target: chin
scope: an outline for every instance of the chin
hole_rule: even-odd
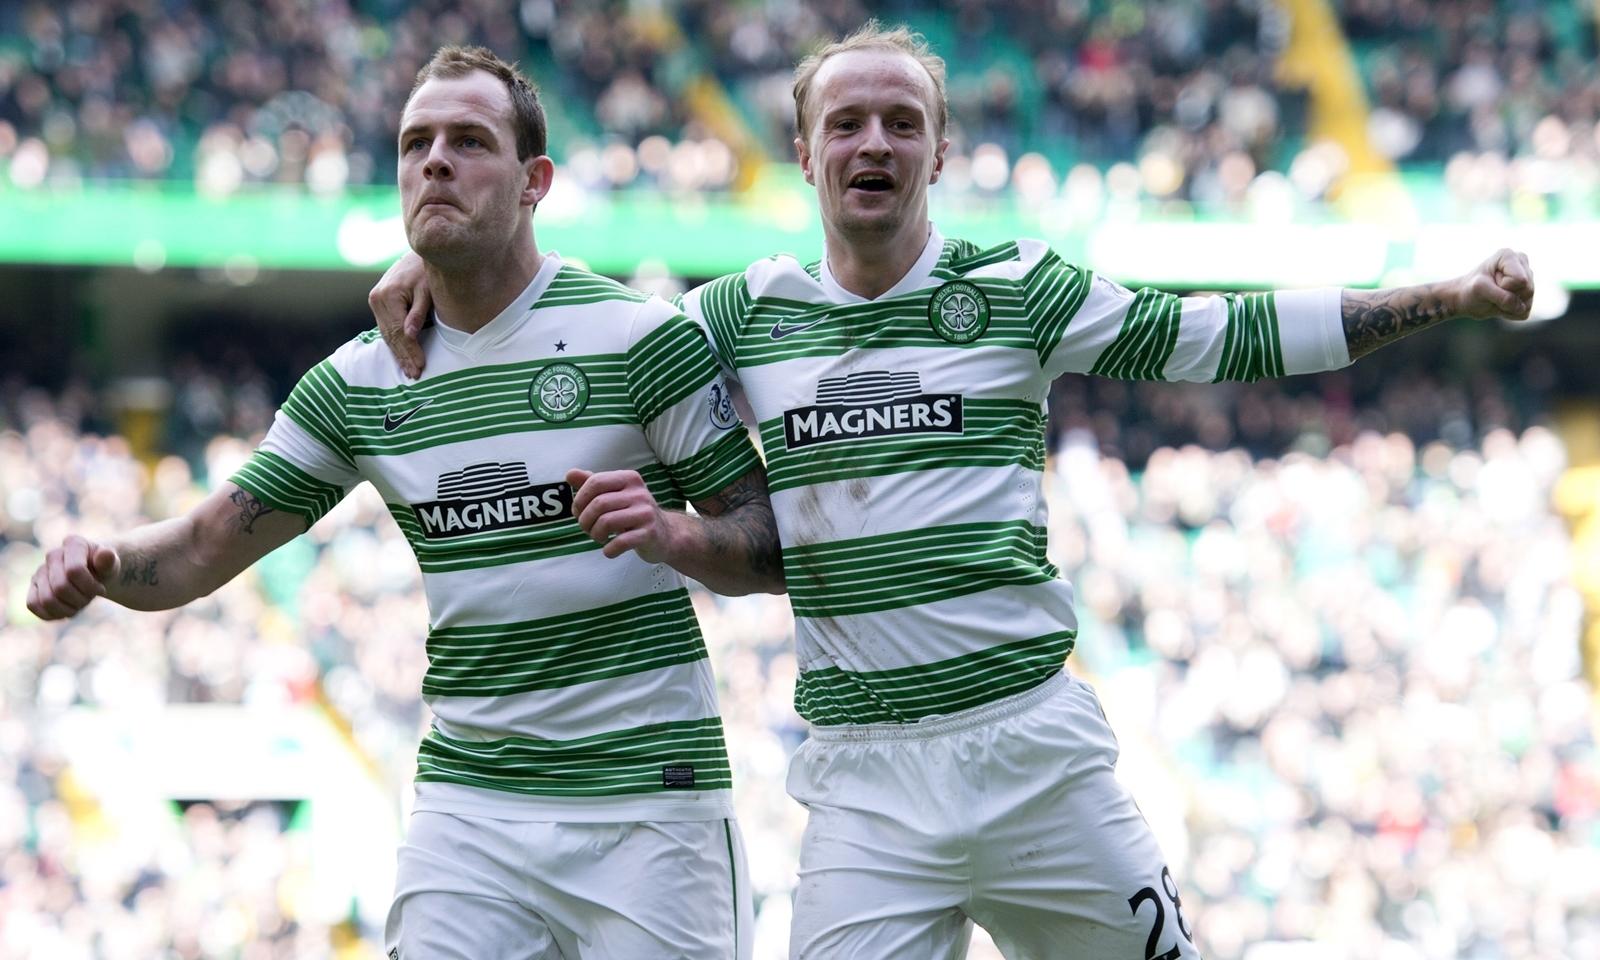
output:
[[[892,235],[901,229],[905,222],[904,216],[898,211],[866,214],[843,212],[834,219],[835,229],[844,234],[875,237]]]
[[[441,266],[470,258],[474,249],[470,239],[457,230],[443,229],[444,224],[432,223],[407,236],[410,248],[426,261]]]

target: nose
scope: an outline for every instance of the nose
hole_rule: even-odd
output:
[[[453,176],[453,168],[445,152],[444,138],[437,138],[431,146],[423,167],[423,176],[429,180],[450,180]]]
[[[887,136],[885,125],[880,117],[870,117],[865,125],[864,135],[859,142],[859,148],[861,155],[871,157],[887,157],[892,151],[892,144]]]

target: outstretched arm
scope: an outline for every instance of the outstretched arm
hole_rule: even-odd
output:
[[[275,511],[249,492],[229,481],[184,516],[144,526],[101,543],[70,535],[62,545],[50,551],[30,583],[27,607],[42,619],[63,619],[74,615],[97,596],[104,596],[126,607],[143,610],[171,609],[212,592],[266,554],[306,530],[305,519],[297,514]]]
[[[1503,248],[1465,276],[1437,283],[1373,291],[1345,289],[1342,294],[1342,317],[1350,358],[1354,360],[1382,346],[1438,322],[1459,317],[1485,319],[1499,316],[1518,321],[1528,318],[1535,286],[1526,255]]]
[[[757,592],[782,593],[786,588],[777,527],[768,494],[764,467],[758,466],[717,493],[693,502],[696,514],[663,509],[646,488],[640,475],[633,471],[610,471],[601,473],[573,470],[566,477],[575,492],[572,510],[585,532],[602,545],[604,556],[615,558],[632,549],[648,562],[665,563],[717,593],[734,596]]]

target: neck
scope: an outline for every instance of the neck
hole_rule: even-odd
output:
[[[542,267],[545,258],[539,251],[529,230],[524,241],[521,237],[491,257],[465,264],[440,265],[424,260],[431,295],[439,321],[457,330],[474,333],[494,319],[525,290]]]
[[[875,299],[895,286],[911,269],[922,255],[932,230],[924,210],[921,216],[909,218],[899,229],[890,234],[847,235],[825,223],[826,252],[828,267],[834,278],[845,290],[869,300]]]

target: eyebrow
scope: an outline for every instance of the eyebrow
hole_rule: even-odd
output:
[[[451,121],[441,125],[446,132],[455,134],[472,133],[483,135],[488,139],[498,142],[495,132],[491,127],[476,121]],[[415,136],[421,136],[435,128],[428,125],[412,123],[406,126],[399,132],[398,141],[402,143]]]

